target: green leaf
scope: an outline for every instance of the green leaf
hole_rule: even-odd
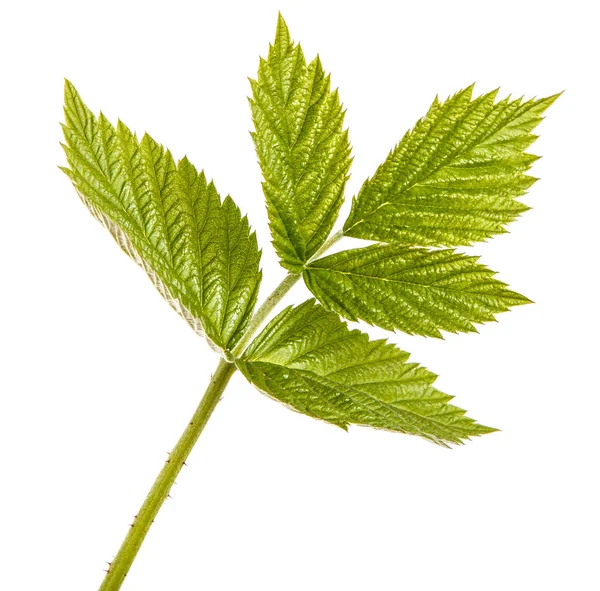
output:
[[[536,138],[531,132],[542,119],[541,115],[559,96],[527,101],[505,99],[495,104],[496,90],[472,100],[472,86],[441,103],[436,99],[425,117],[417,122],[416,126],[404,136],[372,178],[367,180],[353,201],[351,213],[344,227],[345,235],[365,239],[425,246],[448,246],[467,245],[506,231],[503,227],[529,208],[517,200],[537,179],[525,174],[537,157],[524,152]]]
[[[330,91],[330,78],[324,72],[318,57],[307,65],[301,47],[291,41],[287,26],[280,14],[274,45],[270,47],[267,61],[261,58],[257,81],[251,80],[253,98],[249,99],[256,132],[252,134],[264,178],[263,188],[265,194],[274,246],[284,267],[292,272],[300,272],[304,264],[322,245],[331,231],[343,200],[343,192],[351,162],[347,130],[342,130],[344,114],[337,91]]]
[[[254,233],[250,233],[248,222],[229,196],[222,203],[214,186],[185,158],[176,165],[170,153],[145,134],[141,141],[121,122],[114,128],[102,114],[97,119],[84,104],[74,87],[67,81],[65,85],[65,149],[69,167],[62,170],[70,177],[82,200],[110,232],[125,252],[145,270],[165,299],[185,318],[195,331],[206,336],[214,347],[227,354],[239,340],[252,314],[261,278],[259,267],[260,255]]]
[[[357,330],[350,330],[336,315],[310,300],[297,307],[288,307],[269,323],[237,363],[241,371],[259,390],[302,413],[346,428],[351,423],[421,436],[438,444],[460,443],[471,437],[495,431],[476,423],[464,415],[465,411],[448,403],[453,398],[433,388],[435,375],[417,364],[408,362],[409,355],[383,340],[369,341],[368,336]]]
[[[476,262],[478,257],[468,256],[449,250],[432,250],[380,244],[341,252],[312,262],[304,273],[307,286],[324,306],[351,320],[361,319],[369,323],[391,330],[398,329],[411,334],[441,337],[440,330],[455,332],[475,331],[473,324],[494,320],[494,314],[508,310],[512,306],[528,303],[528,299],[508,289],[505,284],[493,278],[494,272]]]

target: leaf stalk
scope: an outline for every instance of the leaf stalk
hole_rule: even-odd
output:
[[[300,279],[301,275],[296,273],[288,273],[282,281],[266,299],[256,312],[249,324],[247,330],[231,353],[235,359],[239,357],[249,343],[255,333],[262,324],[273,309],[279,302],[295,284]]]

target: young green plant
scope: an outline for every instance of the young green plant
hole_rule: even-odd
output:
[[[440,445],[456,444],[494,430],[476,423],[434,386],[435,376],[394,345],[349,328],[340,317],[418,335],[441,337],[442,332],[475,332],[475,324],[493,320],[495,314],[530,300],[510,290],[474,257],[454,250],[505,232],[505,226],[528,208],[518,200],[536,180],[526,173],[537,158],[525,152],[537,137],[531,133],[557,96],[536,100],[496,100],[497,90],[474,98],[471,86],[442,101],[436,98],[425,116],[401,140],[353,199],[350,214],[339,233],[331,233],[341,206],[352,159],[342,104],[318,58],[307,64],[301,48],[291,40],[287,26],[280,15],[274,43],[260,65],[250,101],[255,130],[252,135],[260,163],[273,243],[287,276],[255,312],[261,278],[259,246],[246,218],[229,196],[222,199],[214,185],[185,158],[176,162],[172,155],[146,133],[140,140],[123,122],[113,126],[103,115],[93,116],[71,83],[66,82],[64,137],[68,166],[64,168],[84,203],[134,261],[143,268],[161,294],[198,334],[204,336],[221,358],[205,394],[138,513],[101,586],[101,591],[119,590],[154,518],[233,374],[237,369],[260,391],[302,413],[346,429],[351,423],[420,436]],[[254,337],[284,295],[301,278],[316,299],[283,309]],[[328,248],[346,236],[376,243],[324,256]]]

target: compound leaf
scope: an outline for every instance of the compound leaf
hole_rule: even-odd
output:
[[[367,322],[390,330],[399,329],[410,334],[440,337],[440,330],[455,332],[475,331],[473,324],[494,320],[494,314],[508,310],[512,306],[528,303],[528,299],[507,289],[506,285],[492,277],[495,273],[477,262],[478,257],[468,256],[449,250],[431,250],[393,245],[376,244],[369,247],[347,250],[315,261],[309,265],[304,273],[305,283],[324,306],[351,320],[361,319]]]
[[[438,444],[460,443],[467,439],[495,430],[476,423],[465,415],[465,411],[448,403],[453,398],[432,387],[436,376],[418,364],[408,362],[409,355],[383,340],[370,341],[367,335],[357,330],[349,330],[336,314],[309,300],[297,307],[288,307],[269,323],[237,363],[241,371],[259,390],[302,413],[346,428],[351,423],[421,436]]]
[[[436,98],[429,111],[403,138],[372,177],[366,181],[353,201],[351,213],[344,226],[345,235],[360,238],[401,244],[427,246],[449,246],[468,245],[506,231],[503,227],[529,208],[517,200],[537,179],[525,174],[537,157],[524,152],[537,137],[531,133],[542,119],[542,114],[560,95],[529,101],[505,99],[495,104],[497,90],[473,99],[471,86],[441,103]]]
[[[144,269],[165,299],[183,316],[196,332],[204,334],[216,349],[226,354],[236,345],[250,319],[257,296],[261,277],[259,269],[260,254],[254,232],[250,233],[248,222],[229,196],[222,202],[213,184],[185,158],[176,165],[170,153],[146,134],[141,141],[121,122],[114,128],[102,114],[97,119],[84,104],[74,87],[67,81],[65,85],[65,149],[69,167],[62,170],[70,177],[82,200],[113,236],[126,253]]]
[[[330,77],[324,73],[319,57],[307,64],[301,47],[291,41],[287,26],[280,14],[274,45],[270,47],[268,57],[260,61],[257,81],[251,80],[253,98],[249,99],[256,132],[252,134],[264,178],[263,183],[274,246],[284,267],[294,272],[301,271],[304,263],[316,252],[326,239],[336,219],[343,200],[343,193],[351,161],[347,130],[342,130],[344,115],[337,91],[330,91]]]

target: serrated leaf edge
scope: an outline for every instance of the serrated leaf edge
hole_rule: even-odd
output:
[[[124,230],[105,213],[101,211],[81,194],[74,182],[73,184],[79,197],[94,217],[112,236],[122,250],[144,271],[160,294],[171,307],[181,316],[197,335],[205,338],[211,348],[223,358],[230,361],[229,357],[225,351],[211,340],[207,335],[201,320],[195,316],[183,305],[179,299],[173,296],[164,282],[139,253]]]

